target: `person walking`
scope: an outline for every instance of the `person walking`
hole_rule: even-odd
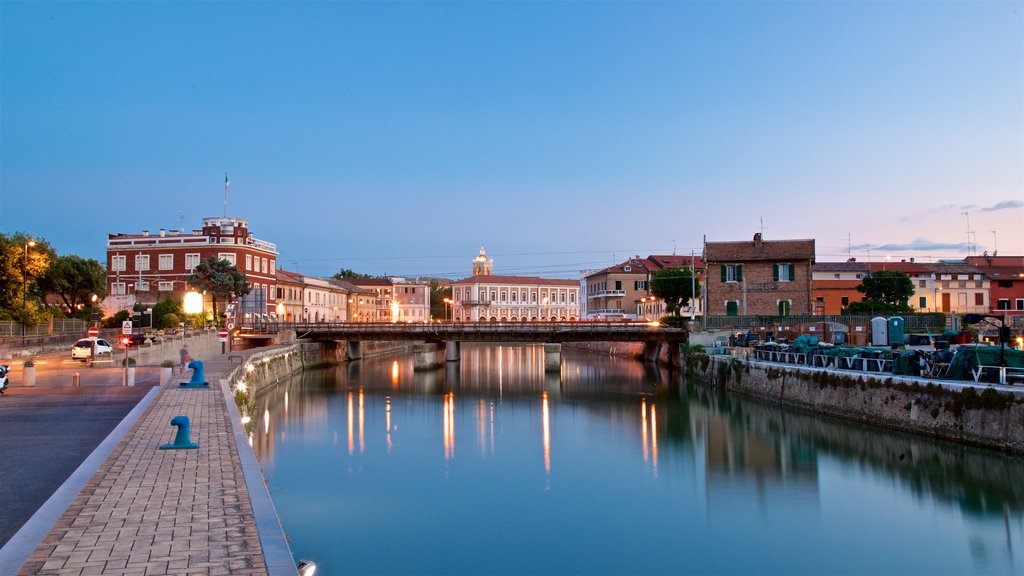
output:
[[[183,372],[190,358],[189,351],[186,347],[182,347],[179,352],[180,358],[180,363],[179,372]]]

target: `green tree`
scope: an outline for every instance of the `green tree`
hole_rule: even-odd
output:
[[[355,272],[350,269],[343,268],[337,273],[333,275],[333,279],[352,279],[371,278],[372,276],[365,274]]]
[[[912,311],[907,302],[914,295],[915,291],[914,283],[906,273],[898,271],[878,271],[869,274],[863,278],[862,282],[856,289],[865,295],[861,308],[871,309],[872,305],[881,312],[880,303],[889,305],[889,312],[907,312]]]
[[[157,328],[172,328],[177,327],[180,317],[184,316],[181,302],[173,300],[168,296],[164,300],[159,302],[153,306],[153,318]]]
[[[212,295],[213,317],[219,321],[218,300],[227,302],[233,297],[238,298],[247,294],[251,291],[251,285],[247,282],[245,274],[229,261],[211,257],[199,262],[194,271],[188,278],[187,282],[192,285],[208,292]]]
[[[658,271],[650,283],[651,294],[664,300],[669,314],[678,316],[682,308],[687,306],[691,299],[699,297],[701,293],[700,280],[695,278],[692,268],[666,268]]]
[[[448,319],[450,315],[447,305],[443,299],[451,299],[452,295],[452,290],[451,286],[445,286],[435,280],[431,280],[429,289],[430,291],[430,317]]]
[[[84,308],[92,306],[92,296],[95,295],[99,301],[107,295],[106,284],[106,270],[96,259],[85,259],[76,255],[58,256],[37,281],[38,289],[44,300],[48,295],[54,295],[59,297],[71,315],[80,307]]]
[[[23,232],[17,232],[11,235],[0,234],[0,319],[32,322],[39,314],[39,301],[36,281],[47,269],[56,256],[54,249],[42,238],[34,238]]]

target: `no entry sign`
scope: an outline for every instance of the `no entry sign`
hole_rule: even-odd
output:
[[[229,334],[228,330],[224,328],[223,328],[219,330],[218,334],[221,342],[226,342],[228,338]]]
[[[87,333],[89,337],[98,337],[99,333],[99,331],[97,327],[90,327]]]

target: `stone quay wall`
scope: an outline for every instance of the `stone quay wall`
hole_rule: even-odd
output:
[[[764,363],[734,357],[691,354],[685,357],[686,373],[709,385],[785,406],[874,425],[912,432],[964,443],[1024,454],[1024,398],[1016,394],[999,391],[991,387],[979,389],[969,386],[958,389],[916,379],[864,374]]]

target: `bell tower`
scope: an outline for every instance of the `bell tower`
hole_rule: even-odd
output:
[[[484,247],[481,247],[479,254],[473,261],[472,266],[473,276],[481,275],[492,275],[492,271],[493,259],[488,259]]]

